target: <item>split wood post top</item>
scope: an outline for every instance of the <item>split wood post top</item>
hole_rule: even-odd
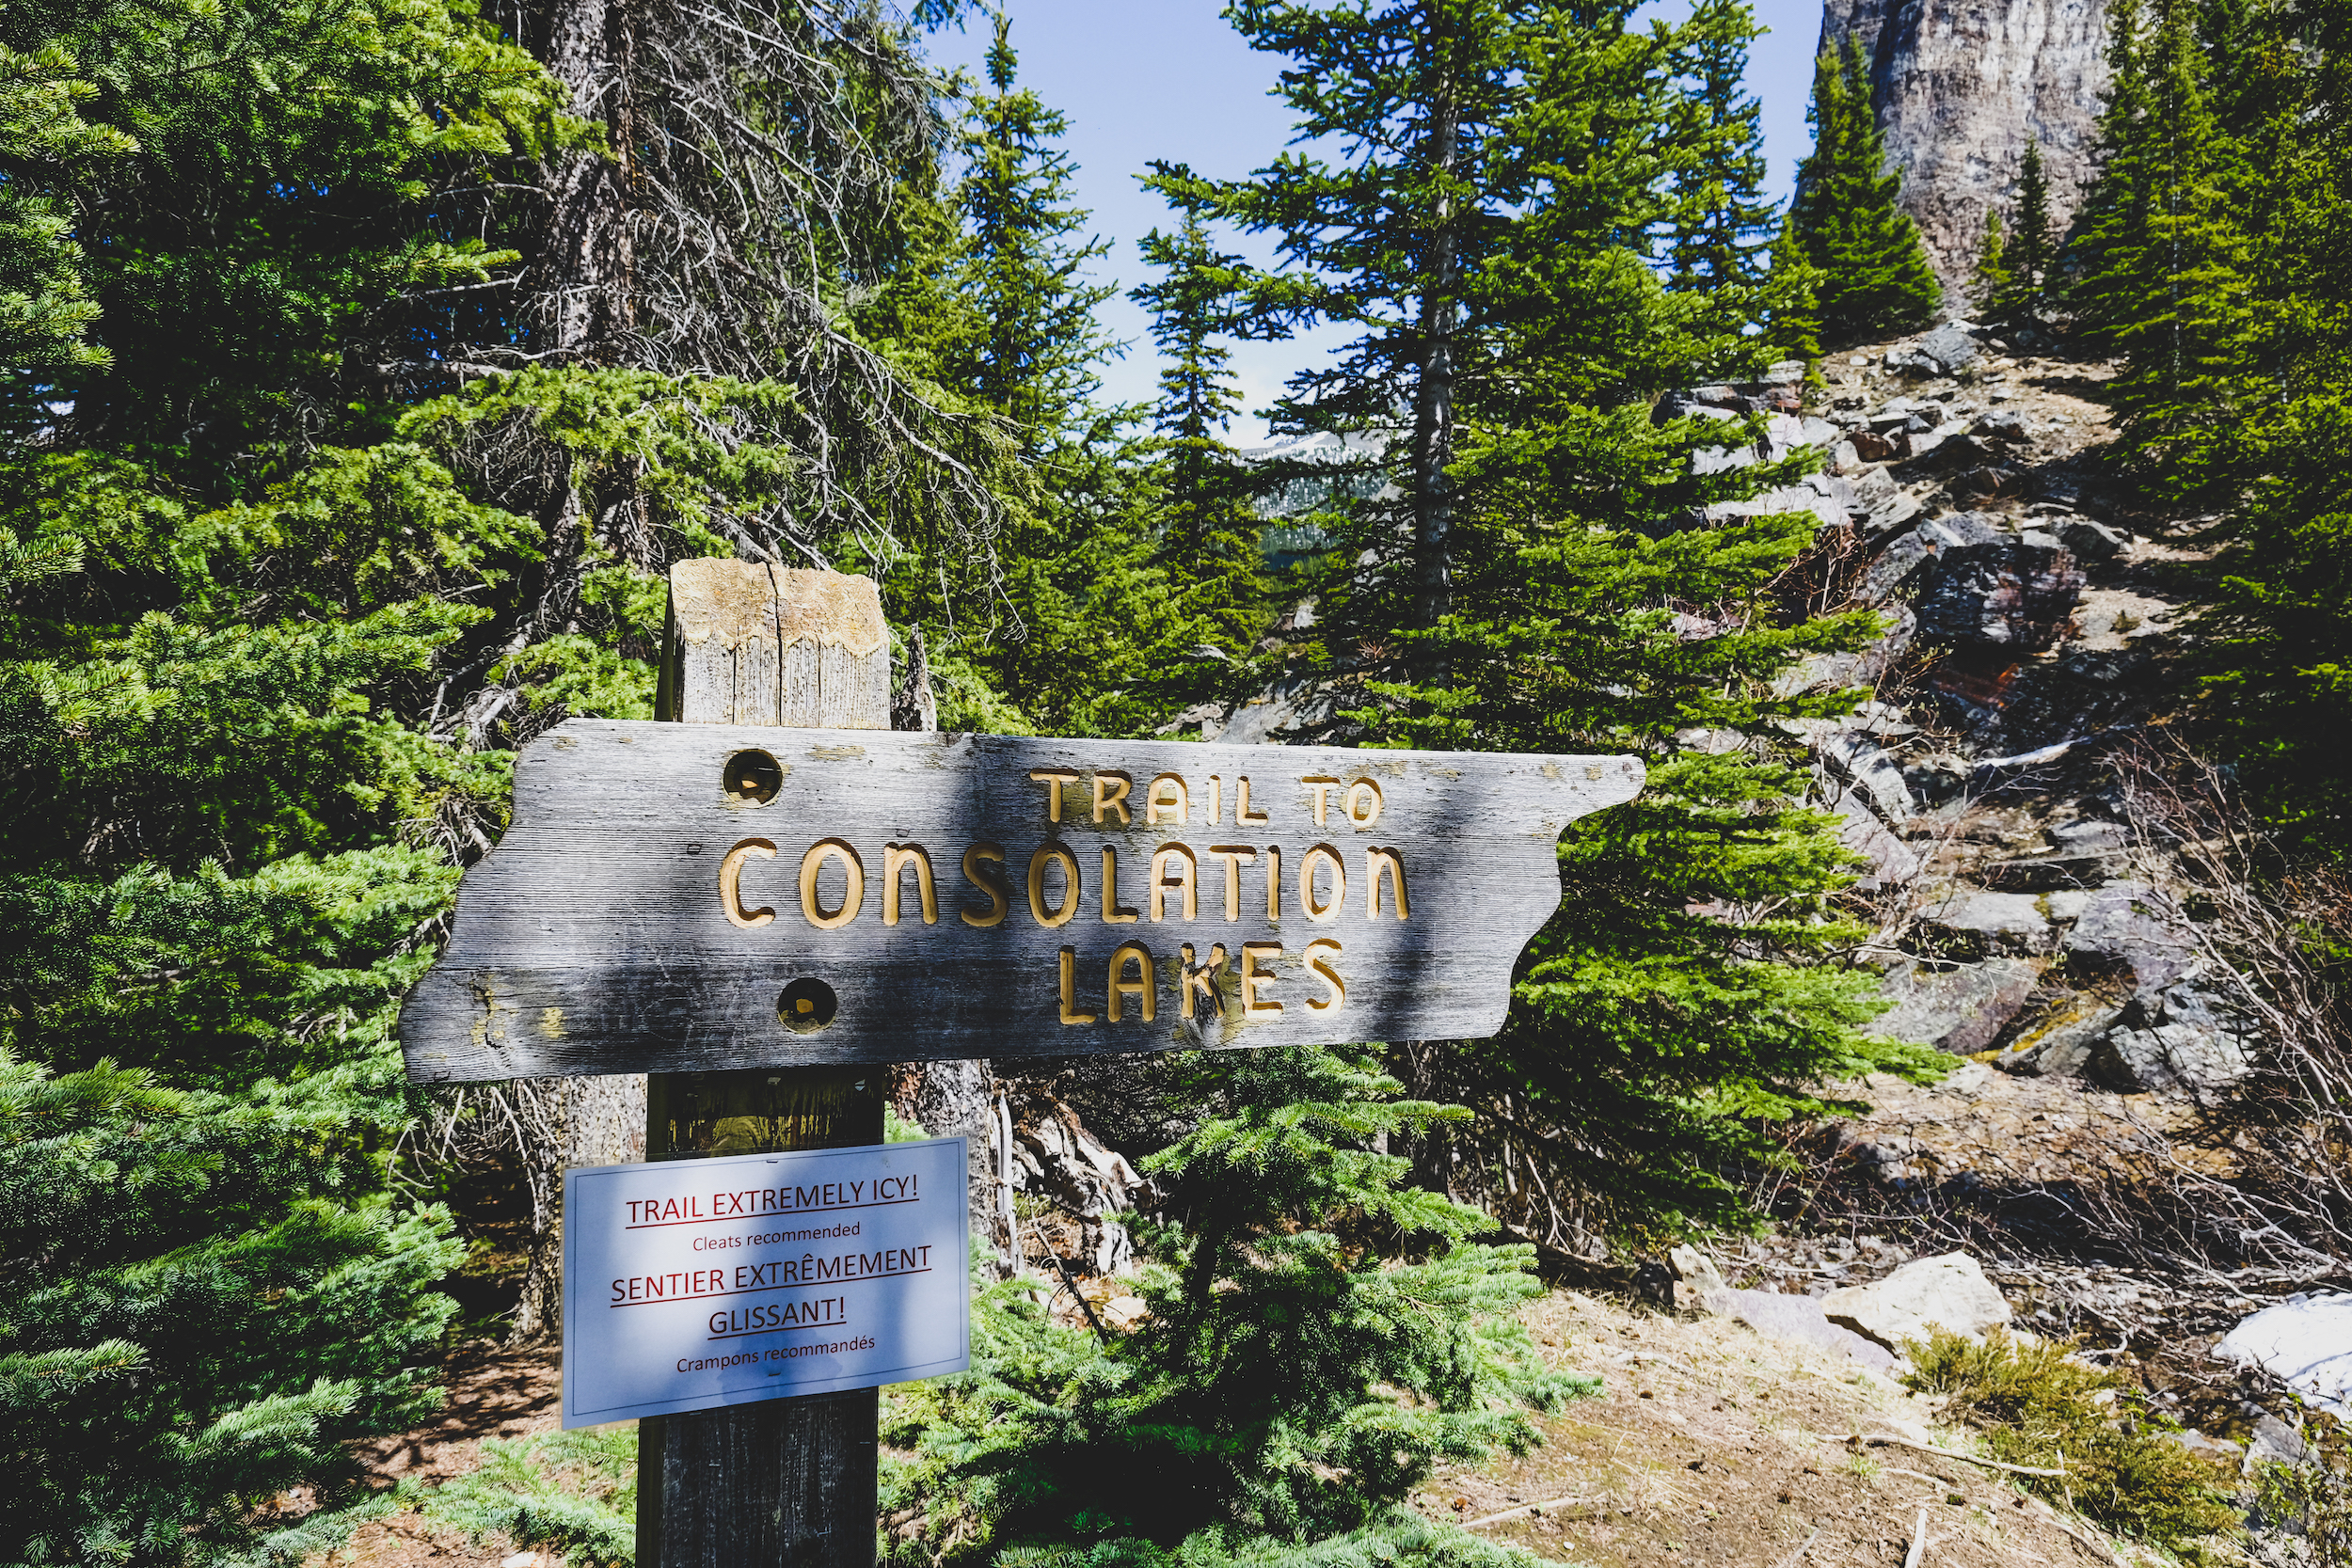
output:
[[[891,726],[889,639],[875,583],[866,578],[732,560],[705,559],[679,562],[672,568],[669,620],[657,702],[658,717],[688,722],[886,730]]]
[[[866,1388],[645,1419],[641,1422],[637,1568],[872,1568],[877,1512],[878,1390]],[[890,728],[890,644],[875,584],[867,578],[708,558],[674,564],[656,714],[674,721],[875,730]],[[848,1066],[649,1075],[647,1157],[660,1159],[879,1144],[882,1138],[882,1069]]]

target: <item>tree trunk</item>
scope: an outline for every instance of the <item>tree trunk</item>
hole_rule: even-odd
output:
[[[996,1276],[1009,1278],[1014,1240],[1000,1221],[998,1134],[991,1065],[985,1058],[905,1064],[898,1068],[896,1100],[901,1115],[920,1124],[932,1137],[967,1137],[969,1218],[973,1238],[993,1254]]]
[[[1460,305],[1460,265],[1456,204],[1450,191],[1440,191],[1432,219],[1429,250],[1418,313],[1422,365],[1415,390],[1415,425],[1412,447],[1415,576],[1412,625],[1418,628],[1434,627],[1449,610],[1451,596],[1450,542],[1454,483],[1445,470],[1454,457],[1454,391]],[[1428,45],[1437,57],[1438,85],[1426,136],[1426,166],[1433,178],[1449,182],[1456,172],[1459,134],[1459,99],[1452,75],[1452,42],[1440,5],[1433,8],[1433,36]],[[1429,670],[1422,678],[1442,683],[1442,666]]]
[[[561,1211],[563,1173],[567,1167],[643,1162],[645,1158],[646,1077],[641,1073],[563,1079],[539,1086],[552,1114],[551,1124],[528,1129],[537,1135],[524,1150],[524,1159],[540,1164],[533,1186],[545,1184],[548,1218],[533,1237],[532,1251],[509,1339],[516,1344],[556,1338],[561,1330],[563,1218]]]
[[[571,90],[571,112],[605,129],[608,149],[555,151],[540,167],[539,183],[549,203],[525,287],[539,319],[533,324],[536,351],[599,362],[610,361],[615,341],[634,327],[634,266],[629,199],[634,172],[636,55],[639,0],[552,0],[543,64]]]

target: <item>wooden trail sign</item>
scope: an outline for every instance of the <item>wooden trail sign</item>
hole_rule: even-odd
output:
[[[451,945],[405,1004],[399,1027],[412,1078],[439,1081],[1380,1039],[1483,1037],[1502,1025],[1515,960],[1560,900],[1555,845],[1569,821],[1636,795],[1645,772],[1632,757],[1417,752],[572,720],[530,744],[517,762],[513,823],[496,850],[463,878]]]

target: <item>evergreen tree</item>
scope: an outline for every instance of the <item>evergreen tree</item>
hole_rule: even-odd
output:
[[[2201,91],[2204,70],[2190,0],[2155,0],[2145,13],[2137,0],[2122,0],[2109,12],[2114,88],[2101,120],[2098,175],[2076,228],[2082,261],[2071,293],[2090,345],[2123,360],[2123,371],[2109,386],[2124,428],[2124,451],[2141,483],[2169,504],[2186,506],[2228,499],[2241,455],[2236,442],[2249,387],[2251,282],[2246,239],[2229,199],[2234,154]]]
[[[1261,484],[1221,436],[1238,403],[1224,336],[1229,332],[1241,258],[1215,249],[1205,212],[1208,203],[1196,178],[1184,166],[1155,163],[1146,184],[1167,191],[1180,225],[1172,234],[1154,230],[1139,245],[1145,261],[1162,270],[1162,279],[1133,290],[1133,298],[1153,313],[1152,336],[1163,361],[1153,423],[1159,440],[1166,511],[1164,558],[1173,591],[1200,608],[1217,627],[1212,645],[1231,657],[1245,656],[1261,631],[1266,591],[1260,540],[1263,526],[1252,501]]]
[[[457,874],[423,825],[485,819],[503,783],[496,762],[453,755],[391,710],[418,699],[433,659],[484,612],[461,602],[527,564],[522,520],[468,501],[414,443],[322,458],[309,494],[262,514],[212,505],[284,483],[321,427],[354,416],[311,395],[367,318],[399,292],[481,280],[495,252],[430,234],[427,201],[485,180],[550,132],[555,85],[463,8],[138,4],[20,10],[6,23],[11,137],[0,252],[10,258],[9,417],[0,424],[0,1173],[12,1277],[0,1315],[0,1560],[66,1564],[248,1560],[320,1551],[381,1504],[358,1485],[348,1445],[419,1421],[437,1399],[420,1365],[453,1310],[433,1287],[463,1256],[445,1212],[388,1191],[386,1153],[414,1118],[389,1031],[399,995],[421,970]],[[321,1505],[302,1525],[262,1539],[254,1500],[302,1483]],[[51,247],[39,277],[24,262],[25,235]]]
[[[1548,1239],[1587,1246],[1622,1226],[1726,1223],[1740,1212],[1730,1171],[1772,1153],[1762,1124],[1820,1107],[1826,1080],[1923,1059],[1860,1036],[1876,983],[1832,958],[1851,935],[1831,904],[1850,863],[1832,819],[1804,807],[1804,773],[1771,739],[1787,718],[1842,710],[1850,696],[1775,697],[1771,683],[1797,657],[1866,641],[1872,618],[1748,610],[1813,539],[1811,517],[1696,514],[1792,476],[1803,465],[1692,480],[1691,452],[1725,437],[1719,420],[1653,421],[1651,404],[1671,388],[1756,363],[1774,345],[1661,279],[1655,246],[1671,244],[1678,193],[1720,149],[1708,124],[1678,111],[1679,34],[1637,26],[1630,0],[1558,29],[1541,8],[1467,7],[1426,30],[1405,9],[1354,8],[1327,34],[1290,8],[1236,11],[1255,43],[1293,54],[1283,89],[1300,108],[1302,135],[1362,150],[1339,169],[1286,158],[1225,201],[1318,268],[1312,285],[1268,279],[1251,296],[1259,330],[1345,310],[1364,333],[1336,369],[1298,377],[1282,415],[1302,427],[1329,429],[1347,409],[1408,500],[1426,451],[1400,414],[1433,403],[1406,330],[1425,315],[1389,267],[1454,235],[1465,282],[1443,397],[1455,448],[1444,476],[1443,608],[1424,623],[1428,510],[1375,498],[1352,509],[1343,550],[1321,583],[1321,661],[1359,739],[1498,751],[1638,750],[1651,764],[1643,801],[1579,824],[1563,847],[1564,904],[1530,954],[1505,1034],[1490,1042],[1393,1042],[1396,1072],[1423,1099],[1459,1100],[1483,1115],[1468,1127],[1431,1132],[1416,1148],[1422,1180],[1441,1189],[1499,1194],[1532,1161],[1561,1203],[1544,1215],[1515,1214]],[[1463,205],[1419,199],[1453,188],[1409,160],[1451,114],[1478,162]],[[1671,629],[1689,605],[1720,606],[1720,626],[1695,640]],[[1753,735],[1757,751],[1685,748],[1698,732]],[[1479,75],[1438,69],[1449,60],[1481,62]]]
[[[1401,1505],[1438,1462],[1470,1463],[1495,1448],[1524,1452],[1535,1436],[1524,1410],[1594,1389],[1596,1379],[1547,1372],[1511,1309],[1535,1293],[1532,1248],[1472,1244],[1494,1222],[1476,1211],[1409,1184],[1407,1161],[1370,1149],[1461,1117],[1456,1109],[1398,1099],[1399,1085],[1357,1052],[1305,1050],[1201,1053],[1184,1059],[1188,1101],[1203,1108],[1192,1132],[1144,1164],[1172,1194],[1173,1221],[1146,1229],[1155,1258],[1139,1288],[1152,1310],[1134,1333],[1101,1345],[1087,1332],[1052,1327],[1018,1283],[983,1298],[975,1315],[973,1374],[904,1389],[890,1441],[915,1455],[886,1481],[886,1494],[924,1502],[935,1533],[952,1539],[978,1525],[989,1546],[1023,1545],[1047,1563],[1119,1560],[1159,1568],[1363,1549],[1382,1560],[1502,1564],[1466,1535],[1422,1525]]]
[[[1676,172],[1667,252],[1674,289],[1709,293],[1731,289],[1755,289],[1770,277],[1769,254],[1777,225],[1772,206],[1760,193],[1768,169],[1760,123],[1761,103],[1745,91],[1748,46],[1762,33],[1746,0],[1701,0],[1681,30],[1680,64],[1688,79],[1676,106],[1688,122],[1677,137],[1688,150],[1685,165]]]
[[[2248,232],[2252,330],[2245,341],[2247,395],[2233,403],[2240,499],[2214,531],[2224,544],[2210,608],[2200,621],[2193,657],[2202,678],[2201,734],[2237,770],[2247,794],[2290,851],[2289,873],[2315,861],[2340,866],[2352,857],[2352,780],[2339,739],[2352,717],[2352,600],[2345,567],[2352,559],[2352,401],[2344,369],[2352,359],[2352,6],[2325,0],[2296,8],[2210,8],[2203,23],[2205,78],[2239,169],[2233,206]]]
[[[1972,281],[1975,309],[1987,315],[1996,314],[2011,293],[2012,276],[2006,260],[2010,246],[2005,238],[1998,210],[1989,206],[1985,215],[1985,225],[1972,268]]]
[[[1824,346],[1838,347],[1915,329],[1932,321],[1941,293],[1915,224],[1898,206],[1900,172],[1888,170],[1867,64],[1858,38],[1849,33],[1841,52],[1824,52],[1818,61],[1808,119],[1816,134],[1813,150],[1801,164],[1789,218],[1798,243],[1819,275],[1815,293]]]
[[[1770,280],[1772,292],[1768,308],[1759,313],[1766,337],[1783,355],[1813,364],[1820,357],[1822,330],[1819,299],[1820,272],[1811,261],[1792,214],[1784,218],[1772,248]]]
[[[1139,411],[1099,406],[1100,362],[1113,351],[1093,312],[1116,288],[1089,280],[1085,269],[1106,250],[1083,235],[1089,214],[1072,204],[1073,166],[1060,143],[1065,119],[1020,84],[1009,18],[994,15],[987,89],[970,98],[961,138],[963,168],[936,209],[953,227],[938,223],[916,197],[911,220],[925,243],[866,318],[892,353],[942,382],[954,407],[988,421],[1019,461],[990,472],[996,526],[984,559],[962,553],[954,538],[880,556],[885,608],[897,624],[924,626],[950,722],[1000,730],[1112,735],[1149,732],[1201,695],[1257,637],[1258,563],[1254,536],[1209,515],[1170,527],[1160,443],[1133,435]],[[1201,476],[1216,462],[1205,436],[1176,451]],[[1206,432],[1215,391],[1194,422]]]
[[[1393,529],[1409,543],[1386,586],[1403,598],[1384,625],[1425,628],[1440,621],[1450,604],[1457,382],[1484,327],[1475,309],[1484,268],[1529,174],[1512,163],[1502,126],[1529,107],[1524,73],[1537,32],[1514,0],[1359,0],[1335,8],[1277,0],[1235,0],[1226,13],[1253,47],[1289,59],[1279,90],[1295,113],[1297,144],[1338,143],[1345,149],[1338,165],[1295,150],[1217,195],[1219,212],[1247,230],[1277,235],[1286,267],[1254,279],[1248,302],[1250,332],[1267,336],[1319,323],[1355,334],[1334,367],[1297,375],[1277,411],[1281,429],[1338,436],[1394,486]],[[1337,465],[1319,479],[1346,481]]]
[[[116,162],[135,148],[133,139],[116,127],[84,121],[77,108],[96,94],[96,85],[81,75],[74,55],[56,40],[30,53],[0,54],[0,165],[8,182],[0,198],[0,362],[17,372],[18,384],[7,389],[11,423],[33,416],[45,377],[61,371],[104,364],[106,352],[87,339],[99,310],[88,291],[86,256],[55,193],[59,186],[86,177],[91,166]]]
[[[2047,179],[2037,137],[2029,139],[2021,160],[2017,198],[2006,237],[2001,245],[1997,265],[2006,276],[1987,309],[2027,321],[2038,321],[2051,288],[2058,244],[2050,211]]]
[[[1011,422],[1031,459],[1076,433],[1101,383],[1097,368],[1110,347],[1094,317],[1095,309],[1117,292],[1114,285],[1084,281],[1083,269],[1108,252],[1107,242],[1075,239],[1089,216],[1071,204],[1074,167],[1058,140],[1068,134],[1066,117],[1043,104],[1034,92],[1017,86],[1018,56],[1010,43],[1010,17],[1000,11],[993,14],[993,39],[985,59],[989,90],[972,99],[966,140],[967,169],[955,193],[965,229],[960,285],[978,321],[978,334],[949,371],[959,388]]]

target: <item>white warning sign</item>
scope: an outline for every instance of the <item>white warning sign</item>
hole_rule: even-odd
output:
[[[966,1142],[955,1138],[854,1148],[580,1168],[566,1171],[564,1195],[564,1425],[569,1427],[906,1381],[964,1370],[970,1363]]]

